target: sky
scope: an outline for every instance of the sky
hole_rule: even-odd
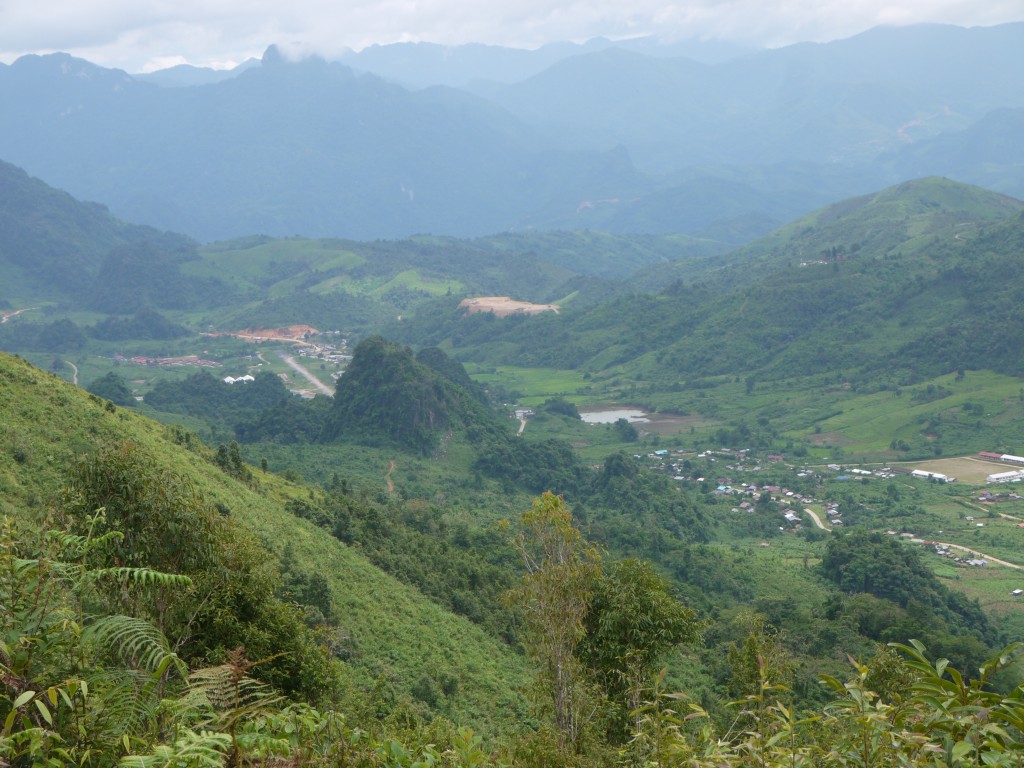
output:
[[[1024,0],[0,0],[0,61],[10,63],[23,54],[64,51],[104,66],[145,73],[179,63],[227,69],[251,57],[259,57],[270,43],[330,58],[371,45],[407,41],[423,41],[451,45],[472,42],[532,49],[553,41],[581,42],[598,35],[613,39],[652,35],[669,42],[684,39],[725,40],[753,47],[777,47],[803,41],[823,42],[847,37],[875,26],[932,22],[969,26],[986,26],[1024,19]]]

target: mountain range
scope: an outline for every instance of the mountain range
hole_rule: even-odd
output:
[[[25,57],[0,68],[0,157],[81,198],[100,202],[125,219],[210,240],[249,234],[391,238],[420,233],[472,236],[511,230],[588,228],[620,233],[685,233],[736,246],[820,206],[914,177],[941,173],[1011,194],[1024,194],[1016,143],[1024,100],[1013,78],[1024,66],[1024,23],[985,28],[927,26],[873,30],[846,40],[696,60],[673,54],[681,50],[639,42],[561,47],[520,57],[533,63],[517,70],[500,64],[518,58],[506,49],[470,48],[439,52],[429,47],[386,47],[331,63],[314,57],[292,62],[276,48],[227,76],[187,70],[165,76],[135,77],[61,54]],[[423,58],[447,62],[432,75]],[[456,76],[461,61],[479,77]]]

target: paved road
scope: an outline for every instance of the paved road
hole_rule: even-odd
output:
[[[279,351],[277,353],[286,364],[299,374],[305,378],[318,390],[322,393],[332,397],[334,394],[334,390],[330,388],[304,367],[297,362],[293,357],[283,352]]]

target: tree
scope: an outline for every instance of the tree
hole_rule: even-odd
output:
[[[596,694],[577,652],[577,647],[585,632],[585,619],[588,613],[595,583],[600,573],[599,557],[573,525],[571,513],[561,497],[546,491],[520,519],[523,529],[514,540],[526,569],[520,586],[507,594],[509,602],[519,608],[525,628],[524,643],[539,667],[540,684],[551,707],[562,748],[578,752],[585,728],[600,707]]]
[[[624,418],[619,418],[613,425],[619,439],[625,442],[635,442],[639,437],[639,433],[634,425]]]
[[[609,729],[614,739],[628,736],[629,715],[640,708],[646,687],[653,678],[664,655],[674,646],[699,640],[700,625],[695,611],[682,604],[673,594],[670,583],[656,573],[648,562],[635,559],[627,559],[613,565],[595,580],[590,608],[585,620],[586,635],[581,640],[579,654],[617,710]]]
[[[89,392],[120,406],[135,406],[135,400],[131,390],[124,378],[111,371],[101,377],[96,379],[86,388]]]
[[[760,697],[765,690],[789,685],[793,671],[792,662],[787,651],[783,647],[778,630],[758,614],[745,614],[738,619],[745,627],[746,632],[742,642],[732,644],[727,655],[731,674],[728,686],[732,698]]]

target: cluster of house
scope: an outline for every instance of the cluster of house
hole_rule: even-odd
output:
[[[755,512],[755,502],[761,499],[763,494],[767,494],[781,506],[783,518],[795,528],[799,529],[804,521],[800,511],[813,514],[807,505],[823,503],[812,496],[788,489],[784,486],[772,485],[758,485],[754,483],[740,483],[737,488],[727,483],[732,482],[727,478],[718,478],[719,484],[714,491],[714,495],[739,495],[747,498],[731,510],[735,512]],[[825,503],[826,514],[832,527],[842,527],[843,523],[838,502]]]
[[[985,503],[994,503],[1014,501],[1020,500],[1024,497],[1016,493],[994,493],[984,489],[977,498],[977,501]]]
[[[934,547],[936,554],[960,564],[972,567],[986,567],[988,563],[987,559],[974,557],[962,557],[950,551],[946,544],[935,543]]]
[[[349,363],[352,359],[352,355],[342,351],[347,349],[343,341],[343,346],[339,349],[333,345],[325,344],[320,344],[303,348],[298,351],[298,356],[337,364]]]
[[[249,374],[244,375],[239,377],[228,376],[223,379],[223,382],[230,385],[235,383],[242,382],[251,382],[255,381],[255,377]]]
[[[986,478],[987,483],[992,484],[1015,482],[1021,482],[1024,478],[1024,469],[1020,469],[990,474]],[[1024,457],[1008,454],[1002,454],[991,452],[981,452],[977,455],[982,459],[989,461],[997,461],[1001,463],[1020,466],[1024,466]]]

